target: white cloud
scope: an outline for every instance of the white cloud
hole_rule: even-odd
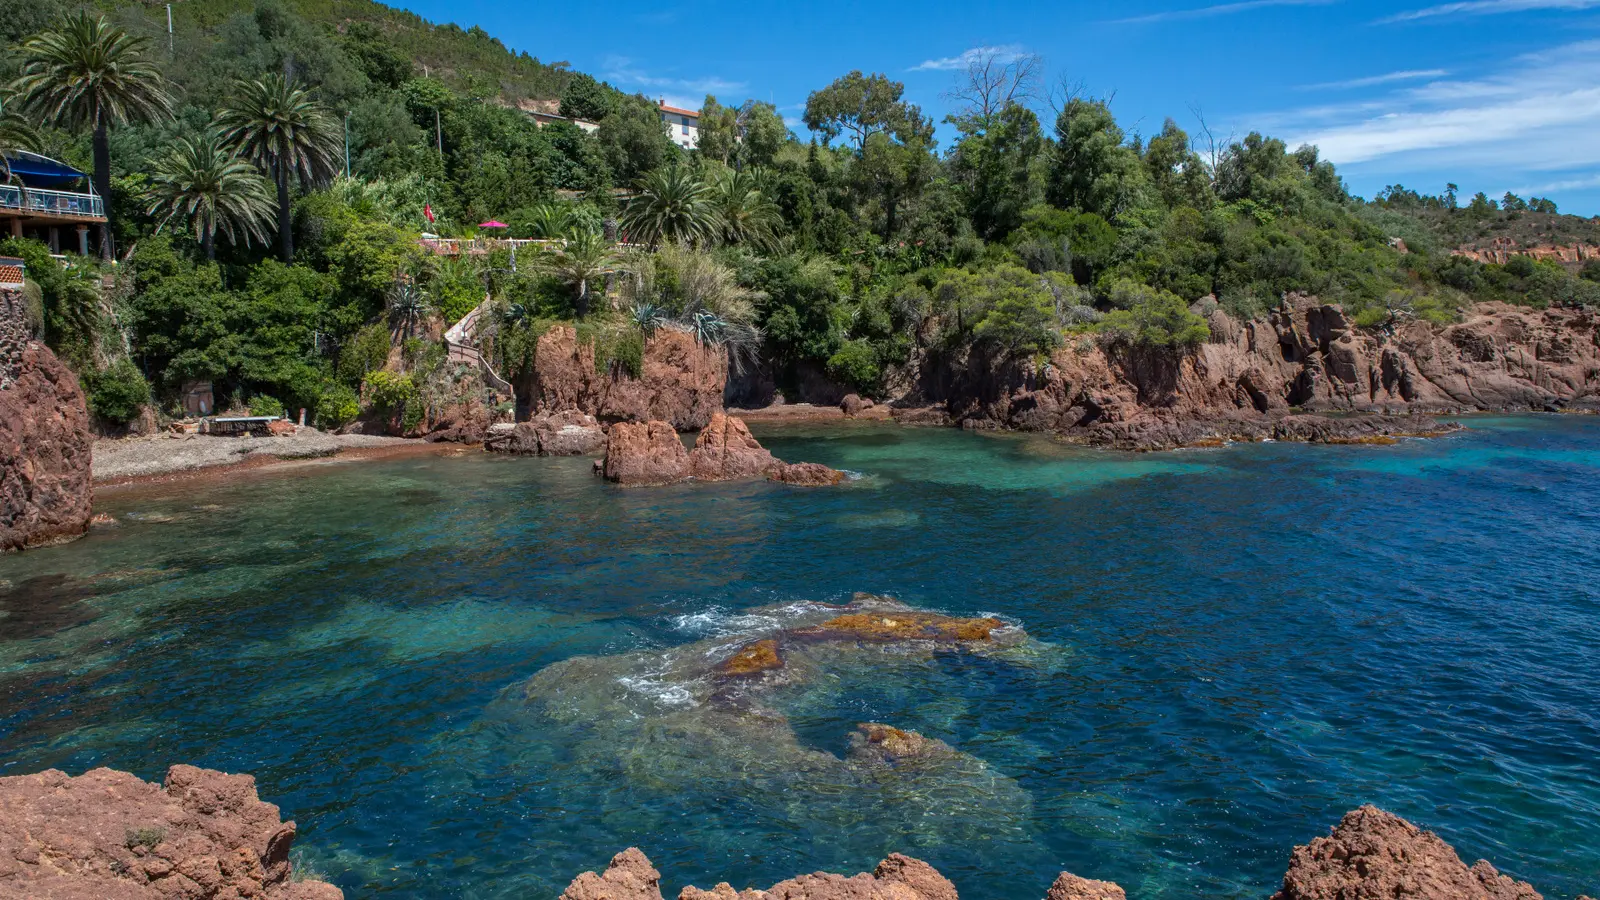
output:
[[[1464,0],[1464,2],[1452,2],[1396,14],[1378,21],[1383,24],[1432,18],[1488,15],[1542,10],[1577,11],[1600,6],[1600,0]]]
[[[1146,24],[1167,21],[1196,19],[1241,13],[1263,8],[1328,5],[1339,0],[1241,0],[1241,2],[1233,2],[1192,9],[1166,11],[1113,20],[1109,24]]]
[[[987,46],[971,48],[954,57],[928,59],[913,67],[908,71],[945,71],[965,69],[970,63],[986,55],[993,54],[998,62],[1011,62],[1024,54],[1023,48],[1015,45]]]
[[[687,105],[697,109],[705,94],[729,95],[745,90],[747,83],[730,81],[717,77],[686,78],[682,77],[653,75],[637,67],[629,57],[609,56],[603,61],[602,78],[620,86],[630,86],[664,92],[674,92],[680,101],[688,95],[696,95]],[[670,95],[667,101],[673,105],[686,105],[681,102],[675,103]]]
[[[1556,192],[1579,190],[1600,187],[1600,172],[1583,177],[1549,182],[1541,184],[1512,188],[1511,192],[1525,197],[1534,196]]]
[[[1343,166],[1386,158],[1388,166],[1420,161],[1430,167],[1475,165],[1522,171],[1568,170],[1593,163],[1593,148],[1600,139],[1600,41],[1586,41],[1515,59],[1506,70],[1476,79],[1439,80],[1354,104],[1314,107],[1274,117],[1273,130],[1290,134],[1290,145],[1316,144],[1327,158]]]
[[[1375,86],[1403,81],[1430,78],[1439,78],[1449,74],[1448,70],[1438,69],[1400,71],[1336,82],[1330,82],[1301,86],[1299,90],[1341,90]]]

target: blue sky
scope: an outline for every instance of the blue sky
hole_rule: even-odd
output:
[[[987,47],[1041,55],[1050,85],[1064,78],[1099,96],[1114,94],[1113,108],[1125,129],[1152,135],[1169,115],[1193,135],[1199,130],[1193,110],[1200,110],[1218,139],[1258,130],[1297,144],[1316,143],[1339,167],[1354,193],[1369,197],[1389,183],[1437,193],[1453,181],[1464,191],[1549,196],[1567,213],[1600,214],[1600,0],[1404,0],[1394,3],[1329,0],[1247,0],[1215,4],[1144,0],[1118,4],[1010,2],[846,3],[698,2],[655,5],[559,3],[518,6],[484,0],[410,0],[401,4],[431,20],[481,26],[514,49],[592,73],[620,87],[697,108],[707,92],[734,104],[748,97],[773,101],[804,137],[799,118],[807,93],[852,69],[884,73],[906,84],[908,97],[940,120],[949,110],[943,96],[969,50]]]

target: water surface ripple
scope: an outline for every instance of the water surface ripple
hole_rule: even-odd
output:
[[[1266,897],[1292,849],[1360,802],[1374,802],[1440,831],[1469,860],[1483,857],[1559,899],[1600,887],[1600,418],[1475,419],[1463,435],[1384,448],[1259,445],[1136,457],[1080,450],[1037,439],[867,425],[768,429],[759,435],[779,457],[819,461],[865,476],[836,490],[749,484],[621,490],[594,481],[587,461],[458,457],[343,464],[109,494],[97,505],[124,523],[72,545],[0,560],[0,774],[109,765],[155,779],[174,761],[256,774],[261,792],[301,824],[301,859],[358,897],[544,898],[628,844],[646,848],[673,893],[685,883],[760,885],[807,870],[860,871],[896,849],[930,860],[972,900],[1038,898],[1059,869],[1120,882],[1137,898]],[[760,632],[806,601],[842,601],[860,589],[953,614],[992,613],[1022,625],[1038,646],[1023,658],[945,653],[853,656],[770,698],[781,729],[722,734],[670,668],[674,649]],[[868,774],[840,765],[849,731],[866,720],[916,729],[961,751],[962,764],[937,771]]]

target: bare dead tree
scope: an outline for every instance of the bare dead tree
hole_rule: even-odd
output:
[[[986,47],[972,52],[968,58],[965,72],[957,75],[953,88],[944,94],[944,99],[958,106],[957,115],[987,122],[1011,103],[1025,104],[1036,99],[1044,69],[1044,59],[1036,54],[1023,54],[1001,48]]]
[[[1236,134],[1230,131],[1226,138],[1219,141],[1203,114],[1203,110],[1198,103],[1191,103],[1188,107],[1200,127],[1191,139],[1191,149],[1202,157],[1207,167],[1210,180],[1214,189],[1220,163],[1228,147],[1235,142]]]

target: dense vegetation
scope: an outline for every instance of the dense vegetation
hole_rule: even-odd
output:
[[[1600,266],[1573,270],[1521,256],[1493,266],[1449,254],[1454,247],[1506,235],[1522,244],[1593,239],[1595,223],[1560,215],[1549,200],[1422,195],[1395,185],[1370,203],[1353,197],[1318,151],[1254,134],[1232,143],[1196,142],[1170,119],[1156,135],[1125,134],[1105,101],[1081,95],[1040,99],[1036,60],[985,59],[957,82],[947,119],[957,138],[940,149],[931,115],[903,98],[903,87],[884,76],[850,72],[809,96],[804,118],[817,140],[797,140],[769,104],[704,102],[698,151],[679,151],[649,99],[508,49],[481,30],[436,25],[366,0],[192,0],[181,6],[171,52],[157,7],[102,0],[81,17],[5,0],[3,146],[36,149],[94,172],[110,198],[116,266],[83,260],[63,270],[35,242],[6,240],[0,252],[26,257],[38,290],[41,334],[84,374],[103,418],[126,419],[144,390],[170,409],[186,380],[213,380],[223,400],[258,409],[307,408],[334,426],[368,409],[413,424],[425,407],[472,390],[478,375],[446,364],[438,333],[488,297],[489,358],[510,381],[530,366],[538,336],[557,321],[576,321],[603,365],[637,370],[643,339],[656,328],[678,328],[769,368],[784,387],[811,373],[871,393],[916,353],[959,353],[974,345],[1035,357],[1076,336],[1181,349],[1208,337],[1195,303],[1209,297],[1235,316],[1259,315],[1293,290],[1321,295],[1369,326],[1413,315],[1446,322],[1474,299],[1533,304],[1600,304]],[[553,239],[548,249],[455,256],[428,254],[420,233],[471,237],[482,219],[507,222],[506,236]],[[97,107],[74,91],[90,44],[125,60]],[[565,121],[540,127],[523,110],[536,101],[599,126],[592,135]]]

